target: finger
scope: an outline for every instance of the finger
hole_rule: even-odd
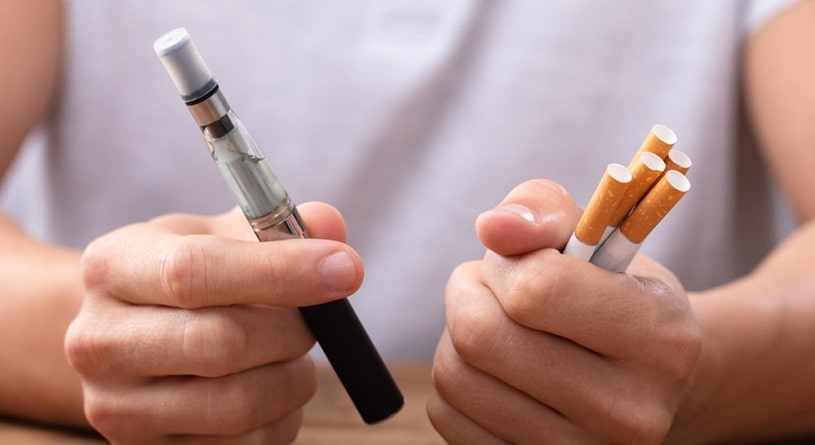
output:
[[[345,242],[346,238],[346,227],[343,217],[336,208],[328,204],[320,202],[308,202],[297,205],[297,209],[305,224],[309,237],[321,239],[328,239]],[[229,212],[212,219],[209,228],[211,233],[228,235],[233,234],[240,239],[254,240],[255,236],[245,218],[238,207]]]
[[[306,202],[298,205],[298,209],[305,223],[310,237],[314,238],[335,240],[342,242],[346,242],[347,231],[345,223],[339,211],[334,207],[324,203],[318,202]]]
[[[254,234],[244,215],[238,207],[235,207],[228,212],[211,217],[180,213],[161,216],[153,219],[149,223],[160,226],[174,233],[181,234],[216,234],[249,241],[257,239]],[[318,202],[309,202],[297,205],[298,211],[303,219],[310,237],[345,242],[346,236],[346,226],[342,217],[338,210],[329,204]]]
[[[603,270],[582,260],[548,249],[522,256],[507,258],[488,252],[483,262],[482,271],[486,285],[491,289],[508,315],[519,324],[566,338],[596,352],[620,360],[642,357],[652,350],[651,345],[663,347],[678,346],[695,334],[684,327],[690,312],[689,304],[682,291],[663,281],[666,271],[639,267],[640,277]]]
[[[243,241],[210,235],[176,236],[145,223],[126,227],[96,240],[89,245],[82,258],[84,284],[88,290],[102,292],[133,304],[153,304],[189,308],[238,304],[265,304],[279,306],[303,306],[323,303],[350,295],[361,285],[363,272],[361,259],[348,245],[334,241],[311,239],[296,239],[262,243]]]
[[[658,405],[659,399],[645,389],[651,382],[646,376],[632,371],[565,338],[531,329],[516,323],[508,317],[491,291],[478,280],[478,262],[465,264],[454,271],[446,295],[447,324],[450,337],[456,352],[469,365],[495,377],[557,411],[573,422],[590,431],[599,431],[614,437],[640,434],[660,433],[659,429],[669,423],[670,415]],[[647,416],[655,421],[654,431],[641,431],[653,425],[639,416]]]
[[[679,279],[668,269],[649,257],[641,254],[635,256],[627,270],[628,274],[643,282],[654,281],[664,283],[670,288],[684,293],[684,287]]]
[[[169,438],[173,445],[251,445],[262,444],[266,445],[289,444],[294,442],[303,423],[303,409],[298,409],[281,419],[247,433],[237,436],[209,435],[211,436],[189,435],[176,435]]]
[[[436,390],[442,399],[495,436],[516,444],[555,444],[590,443],[589,438],[558,412],[499,380],[466,364],[455,351],[448,334],[444,333],[438,347],[434,360],[433,377]]]
[[[291,360],[306,354],[315,342],[297,310],[255,305],[246,305],[188,310],[154,306],[133,306],[110,300],[89,299],[85,308],[69,328],[65,337],[66,353],[72,365],[83,377],[124,382],[138,378],[180,375],[219,377],[271,363]]]
[[[524,183],[513,189],[496,208],[481,214],[476,221],[476,227],[479,238],[487,248],[506,256],[516,255],[544,248],[562,249],[568,240],[577,222],[579,210],[573,200],[562,187],[553,182],[545,180],[532,180]]]
[[[492,435],[470,419],[447,403],[440,397],[438,393],[434,392],[429,397],[426,407],[428,415],[432,425],[447,443],[453,445],[468,445],[472,444],[487,445],[507,445],[507,442]]]
[[[104,435],[115,442],[117,437],[142,437],[149,432],[158,436],[175,435],[209,435],[228,436],[245,434],[284,418],[290,413],[301,408],[313,395],[316,389],[316,378],[313,362],[306,356],[293,361],[269,365],[220,378],[172,377],[153,380],[139,386],[107,387],[88,385],[85,392],[86,415],[93,426]]]

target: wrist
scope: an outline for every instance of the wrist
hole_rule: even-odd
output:
[[[689,293],[688,297],[698,322],[702,340],[702,345],[699,357],[690,378],[690,382],[687,391],[678,406],[671,429],[665,443],[686,445],[708,443],[712,442],[715,435],[709,422],[710,407],[716,396],[716,389],[720,387],[727,372],[724,368],[723,352],[717,327],[711,314],[717,311],[718,302],[711,295],[700,293]]]
[[[746,278],[706,292],[688,295],[700,328],[702,339],[702,349],[687,392],[677,411],[667,443],[687,444],[720,443],[741,440],[759,440],[764,437],[772,437],[773,433],[762,427],[772,414],[767,412],[765,405],[774,403],[756,396],[768,381],[773,383],[777,365],[769,362],[781,339],[781,299],[773,297],[750,279]]]

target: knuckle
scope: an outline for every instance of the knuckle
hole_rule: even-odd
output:
[[[265,425],[250,432],[236,436],[231,436],[224,439],[227,444],[234,445],[258,445],[281,444],[288,444],[295,443],[303,423],[303,409],[298,409],[281,420]]]
[[[476,261],[469,261],[471,262],[462,263],[456,266],[451,273],[447,281],[445,288],[445,297],[446,303],[456,305],[460,301],[466,299],[473,290],[472,286],[475,281],[474,276],[478,276],[480,263]]]
[[[488,355],[494,340],[495,327],[496,323],[492,314],[485,308],[467,309],[463,308],[457,312],[449,330],[452,343],[455,350],[465,361],[476,362],[483,356]]]
[[[446,400],[450,399],[454,396],[462,394],[462,386],[463,382],[462,375],[461,362],[455,358],[455,354],[447,354],[434,360],[432,372],[431,376],[433,385],[439,396]]]
[[[99,375],[111,365],[110,352],[113,347],[102,329],[89,329],[85,327],[84,318],[81,314],[69,327],[64,338],[64,351],[70,365],[80,376],[87,377]]]
[[[286,363],[281,367],[273,366],[249,372],[230,380],[227,384],[211,391],[207,398],[207,409],[204,418],[212,425],[216,426],[221,434],[234,435],[244,434],[269,424],[283,421],[301,408],[316,391],[316,378],[313,365],[310,360],[305,358]],[[277,394],[276,404],[272,407],[268,402],[269,393]]]
[[[206,261],[206,256],[199,245],[190,241],[190,237],[184,237],[173,243],[161,261],[160,268],[160,277],[163,290],[170,301],[183,308],[193,308],[202,306],[206,303],[201,301],[202,291],[206,289],[207,268]]]
[[[563,285],[562,280],[562,274],[558,273],[555,262],[549,261],[541,261],[537,258],[532,258],[529,264],[518,269],[510,284],[508,294],[502,300],[502,307],[510,318],[523,325],[528,325],[535,320],[539,320],[542,314],[546,313],[547,307]]]
[[[86,400],[85,405],[85,415],[89,423],[97,430],[103,433],[115,430],[113,424],[116,416],[109,407],[103,404],[93,402]]]
[[[268,255],[263,258],[264,264],[264,270],[269,271],[273,277],[268,283],[270,294],[275,295],[290,295],[294,300],[308,294],[322,291],[325,289],[320,288],[316,281],[309,279],[304,279],[306,274],[313,273],[313,270],[306,269],[300,256],[283,254],[278,256],[274,255]]]
[[[264,411],[261,405],[258,388],[250,386],[243,381],[241,383],[230,385],[221,393],[208,397],[208,404],[205,419],[212,425],[217,425],[220,432],[226,435],[238,435],[252,430],[265,423],[259,414]]]
[[[702,341],[702,337],[700,329],[696,323],[685,323],[673,329],[661,343],[663,353],[668,354],[666,358],[661,361],[661,373],[664,379],[669,383],[680,384],[684,383],[692,373],[695,368],[701,353]]]
[[[291,308],[264,307],[256,316],[266,321],[262,335],[269,339],[263,343],[267,356],[271,361],[280,362],[294,360],[307,354],[317,342],[297,309]]]
[[[238,366],[247,348],[248,336],[245,327],[227,315],[215,309],[202,309],[188,312],[183,331],[183,351],[185,359],[200,366],[203,375],[210,377],[222,376],[231,373]]]
[[[284,332],[279,332],[277,336],[280,340],[280,350],[277,358],[280,360],[293,360],[309,353],[317,341],[301,319],[298,313],[291,310],[293,316],[297,317],[297,327],[288,329]]]
[[[663,286],[653,294],[658,296],[663,308],[662,314],[653,321],[651,343],[658,346],[653,356],[657,364],[657,368],[663,380],[670,383],[681,383],[685,381],[695,368],[702,348],[702,333],[690,306],[684,295],[671,290],[670,286]]]
[[[80,271],[83,285],[87,289],[92,289],[105,283],[109,274],[109,257],[107,254],[108,249],[105,244],[104,240],[100,238],[93,241],[83,250],[80,261]]]
[[[294,443],[298,436],[300,430],[303,424],[304,414],[303,409],[298,409],[284,420],[279,428],[279,437],[282,439],[283,443]],[[263,442],[257,442],[265,444],[270,443],[267,441]]]
[[[603,390],[586,393],[588,406],[592,407],[590,416],[598,420],[598,431],[605,435],[608,443],[635,444],[649,445],[663,443],[671,427],[674,415],[672,397],[667,397],[663,392],[661,383],[654,386],[652,382],[644,381],[641,376],[632,375],[628,383],[618,387],[610,392]]]
[[[316,368],[313,361],[307,355],[286,363],[290,378],[295,384],[289,386],[293,389],[292,396],[292,408],[300,407],[310,400],[316,394],[317,388]]]
[[[672,416],[664,409],[657,407],[643,408],[643,404],[628,410],[618,412],[616,416],[617,424],[617,430],[620,443],[626,443],[648,445],[655,445],[663,443],[668,432],[672,421]]]
[[[86,390],[84,394],[84,405],[85,415],[89,423],[98,431],[110,439],[114,439],[117,432],[122,430],[127,422],[132,420],[132,416],[123,411],[123,404],[118,402],[117,399],[109,394],[102,394],[97,391],[90,391]]]

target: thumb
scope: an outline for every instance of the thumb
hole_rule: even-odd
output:
[[[545,248],[563,249],[577,222],[580,210],[566,190],[553,181],[539,179],[525,182],[514,188],[497,207],[478,216],[476,223],[476,230],[479,238],[486,248],[504,256],[518,255]]]
[[[345,242],[347,233],[343,217],[336,208],[328,204],[320,202],[308,202],[296,206],[305,224],[309,238],[325,239]],[[214,217],[210,222],[208,232],[246,240],[254,240],[255,237],[246,219],[238,207],[234,207],[231,211]]]

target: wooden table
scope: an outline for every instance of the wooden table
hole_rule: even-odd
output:
[[[304,424],[295,445],[440,445],[444,444],[431,425],[425,413],[425,403],[432,389],[429,365],[399,365],[389,366],[405,397],[405,406],[398,414],[382,423],[370,426],[363,423],[338,380],[329,368],[318,369],[319,388],[315,396],[306,407]],[[0,445],[106,445],[105,441],[100,438],[41,426],[17,422],[0,417]],[[804,445],[815,444],[815,438],[776,442],[771,445]]]
[[[445,443],[435,431],[427,417],[425,410],[425,403],[432,390],[429,365],[399,365],[389,367],[405,398],[405,404],[401,411],[391,418],[374,425],[365,425],[359,416],[337,378],[330,369],[319,369],[318,376],[320,386],[314,399],[306,406],[304,426],[295,444],[302,445],[347,444],[364,445],[437,445]]]
[[[318,369],[319,388],[315,396],[305,408],[305,420],[296,445],[375,445],[440,445],[444,443],[432,427],[425,413],[425,403],[432,388],[429,366],[403,364],[389,366],[405,397],[405,406],[400,412],[390,419],[375,425],[364,425],[337,378],[329,368]],[[41,426],[22,423],[0,418],[0,445],[102,445],[107,443],[99,438]]]

